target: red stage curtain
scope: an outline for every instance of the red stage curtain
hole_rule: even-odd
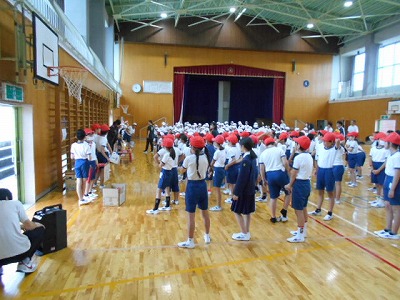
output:
[[[174,67],[174,122],[180,121],[181,117],[184,100],[184,88],[186,75],[198,75],[221,76],[243,77],[266,78],[274,78],[273,118],[274,122],[279,124],[281,119],[283,118],[284,96],[285,88],[285,73],[277,71],[256,68],[231,64],[226,65],[208,65],[200,66],[178,67]]]

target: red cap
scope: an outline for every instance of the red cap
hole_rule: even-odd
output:
[[[374,140],[384,139],[388,136],[384,133],[382,132],[380,132],[376,134],[375,133]]]
[[[250,132],[244,131],[241,133],[240,132],[240,136],[244,138],[247,137],[251,136],[250,135]]]
[[[200,133],[198,132],[196,132],[192,135],[195,136],[200,136]]]
[[[332,132],[329,132],[325,133],[325,134],[322,139],[323,139],[323,141],[331,142],[335,142],[336,138],[335,134],[332,133]]]
[[[358,136],[358,133],[356,132],[351,132],[347,134],[347,136],[351,136],[356,137]]]
[[[176,133],[175,136],[178,140],[180,137],[180,133]]]
[[[164,138],[162,144],[163,147],[172,148],[174,144],[174,141],[170,138]]]
[[[228,137],[229,135],[229,133],[227,132],[223,132],[223,134],[222,134],[224,138]]]
[[[329,131],[323,130],[319,130],[319,134],[320,132],[323,136]]]
[[[254,135],[250,135],[249,137],[251,138],[255,146],[256,145],[258,144],[258,137]]]
[[[102,124],[100,127],[102,132],[108,132],[110,129],[110,127],[106,124]]]
[[[400,135],[395,132],[393,132],[388,135],[388,136],[384,138],[384,141],[389,142],[393,144],[400,145]]]
[[[93,124],[91,127],[92,130],[95,131],[96,131],[96,130],[101,128],[101,125],[96,123],[97,124]]]
[[[201,149],[205,147],[205,143],[204,139],[200,136],[194,136],[190,139],[190,143],[193,147]]]
[[[345,140],[345,138],[341,133],[337,132],[334,133],[334,134],[336,138],[337,138],[341,141]]]
[[[279,139],[282,140],[287,139],[289,136],[287,132],[283,132],[279,135]]]
[[[299,136],[299,132],[297,131],[294,131],[290,132],[289,136],[292,137],[298,137]]]
[[[173,142],[175,140],[175,136],[172,134],[168,134],[164,136],[163,139],[171,139]]]
[[[305,150],[309,149],[311,142],[311,140],[306,136],[302,136],[298,138],[294,138],[294,141],[299,144],[301,148]]]
[[[272,137],[266,137],[268,138],[264,139],[264,144],[268,146],[269,145],[276,142],[275,141]]]
[[[84,130],[86,135],[89,135],[94,133],[94,131],[93,130],[89,128],[85,128]]]
[[[204,137],[205,140],[209,142],[212,142],[214,138],[214,137],[211,133],[207,133]]]
[[[262,131],[261,131],[257,133],[257,136],[260,136],[266,133]]]
[[[211,141],[213,141],[221,145],[222,144],[223,144],[225,140],[223,136],[222,135],[218,135]]]
[[[226,139],[226,140],[230,142],[234,145],[238,142],[238,139],[236,135],[234,134],[229,135]]]

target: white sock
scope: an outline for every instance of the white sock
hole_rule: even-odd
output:
[[[296,237],[301,238],[299,239],[304,238],[304,226],[303,228],[299,227],[298,228]]]

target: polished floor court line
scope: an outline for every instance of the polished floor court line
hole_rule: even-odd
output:
[[[29,215],[45,206],[61,203],[67,211],[68,233],[68,248],[42,257],[37,272],[25,277],[15,271],[15,266],[7,266],[0,285],[0,298],[9,299],[217,299],[378,299],[396,299],[400,298],[399,280],[400,241],[382,240],[371,233],[384,227],[385,209],[371,209],[364,199],[371,199],[375,196],[366,190],[370,186],[368,177],[360,181],[358,188],[350,189],[343,185],[345,201],[335,207],[333,220],[328,222],[322,221],[322,217],[312,217],[309,221],[309,236],[303,244],[291,244],[286,242],[290,231],[296,228],[296,219],[292,209],[289,210],[289,221],[285,223],[270,224],[268,203],[257,203],[257,210],[252,219],[252,240],[248,242],[233,241],[230,237],[233,232],[237,232],[238,226],[228,205],[223,202],[223,212],[210,213],[212,244],[205,245],[202,238],[203,226],[200,214],[196,216],[195,249],[178,249],[176,243],[186,238],[186,216],[183,197],[180,204],[173,207],[172,211],[154,216],[147,216],[144,210],[152,208],[159,171],[154,164],[152,155],[140,153],[144,146],[142,142],[138,142],[133,152],[134,158],[132,163],[124,161],[118,166],[112,166],[111,183],[127,182],[127,202],[118,208],[103,207],[101,197],[95,203],[78,208],[75,192],[68,192],[65,196],[57,192],[50,193],[28,211]],[[310,200],[310,212],[318,199],[313,190]],[[216,199],[214,193],[210,197],[210,206],[214,206]],[[327,209],[328,201],[324,201],[323,209]]]

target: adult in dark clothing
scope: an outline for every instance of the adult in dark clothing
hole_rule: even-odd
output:
[[[219,135],[219,133],[217,129],[217,125],[216,122],[212,121],[214,122],[211,122],[210,127],[211,134],[215,137],[214,138],[218,135]]]
[[[149,144],[150,146],[151,152],[153,152],[153,148],[154,132],[154,125],[152,120],[149,120],[148,123],[146,139],[146,147],[144,151],[144,153],[146,153],[148,152]]]
[[[111,127],[110,125],[110,130],[107,135],[107,140],[112,150],[114,151],[114,146],[118,139],[120,124],[121,126],[121,120],[117,119],[119,120],[114,121],[112,125]]]

